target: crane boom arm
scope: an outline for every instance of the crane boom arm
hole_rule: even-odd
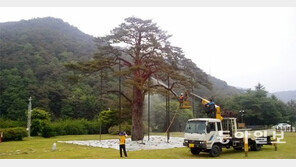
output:
[[[220,119],[222,122],[223,118],[221,115],[221,110],[220,106],[219,106],[215,104],[216,112],[216,119]],[[200,99],[201,99],[201,103],[204,105],[205,105],[210,102],[206,99],[202,98],[202,97],[197,95],[193,93],[190,93],[190,95],[191,95]]]

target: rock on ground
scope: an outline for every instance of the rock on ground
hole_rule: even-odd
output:
[[[127,138],[126,141],[126,150],[129,151],[145,150],[162,149],[168,149],[173,148],[184,147],[183,144],[184,138],[178,137],[170,137],[170,139],[168,143],[167,140],[166,136],[150,136],[150,140],[148,142],[148,138],[146,135],[143,140],[144,141],[131,141],[131,138]],[[84,145],[93,147],[110,148],[116,149],[119,150],[119,139],[110,139],[108,140],[96,140],[76,141],[77,140],[71,141],[57,141],[60,143],[66,143],[71,144]]]

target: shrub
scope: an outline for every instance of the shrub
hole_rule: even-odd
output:
[[[34,119],[46,120],[50,120],[50,114],[46,111],[42,109],[38,108],[34,108],[32,111],[31,119],[33,120]]]
[[[86,133],[91,134],[99,134],[100,132],[100,125],[99,121],[92,121],[82,120],[82,122],[86,128],[88,132]]]
[[[63,121],[59,121],[57,122],[53,122],[51,123],[51,127],[54,133],[54,135],[58,136],[59,135],[66,135],[66,131],[65,133],[63,122],[65,121],[61,122]]]
[[[67,123],[64,127],[64,129],[67,135],[74,135],[87,134],[87,130],[84,124],[78,120],[73,120],[75,121],[71,121],[67,122]]]
[[[9,128],[16,127],[20,127],[24,125],[24,123],[19,121],[13,121],[8,119],[0,118],[0,128]]]
[[[121,130],[124,131],[129,135],[131,134],[131,125],[129,125],[129,124],[125,122],[126,123],[122,123],[121,126]],[[119,133],[119,127],[120,126],[116,125],[111,127],[108,129],[109,134],[116,135],[120,134]]]
[[[108,133],[108,129],[112,126],[116,125],[118,123],[118,119],[117,115],[118,116],[116,112],[111,110],[105,110],[100,113],[98,119],[99,117],[99,119],[102,123],[102,133]]]
[[[55,136],[55,133],[53,129],[52,124],[51,126],[48,122],[47,124],[45,124],[41,132],[41,136],[47,138]]]
[[[1,140],[6,141],[19,141],[23,139],[23,137],[26,137],[27,136],[27,132],[25,128],[20,127],[16,127],[14,128],[10,128],[0,129],[0,132],[3,132],[3,139]]]
[[[86,126],[84,122],[87,120],[76,120],[66,119],[68,120],[64,120],[52,123],[52,128],[55,133],[55,135],[73,135],[88,134],[88,131]]]
[[[45,137],[45,136],[48,137],[60,135],[71,135],[90,134],[99,134],[100,132],[100,125],[99,121],[89,121],[85,119],[81,119],[75,120],[71,119],[67,119],[65,120],[61,120],[54,122],[51,123],[51,124],[44,126],[42,136]]]
[[[114,126],[113,126],[108,129],[108,133],[114,135],[120,134],[119,133],[119,127],[120,126],[116,125]]]
[[[37,108],[36,108],[32,110],[32,114],[31,119],[32,119],[31,130],[31,134],[32,136],[36,136],[42,134],[43,128],[46,128],[44,127],[48,126],[50,119],[50,114],[44,110]]]
[[[46,125],[47,123],[48,125],[47,121],[36,119],[38,120],[32,120],[31,129],[31,136],[37,136],[41,134],[43,129]]]

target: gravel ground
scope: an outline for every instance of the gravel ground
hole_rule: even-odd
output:
[[[150,140],[148,142],[148,138],[149,137],[145,136],[142,143],[142,141],[133,141],[129,138],[126,139],[126,147],[127,151],[147,150],[160,149],[168,149],[173,148],[184,147],[183,144],[184,138],[178,137],[170,137],[169,143],[167,143],[167,141],[166,136],[150,136]],[[58,141],[58,142],[71,144],[84,145],[94,147],[111,148],[119,150],[119,140],[117,139],[111,139],[107,140],[96,140],[76,141]]]

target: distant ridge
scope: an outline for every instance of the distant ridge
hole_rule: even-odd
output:
[[[233,86],[228,85],[227,82],[226,82],[222,80],[217,78],[210,75],[207,75],[209,80],[212,84],[212,90],[207,89],[207,88],[202,86],[198,89],[196,91],[199,95],[206,98],[213,97],[227,97],[232,96],[236,94],[240,94],[244,92],[244,89],[237,88]]]
[[[296,90],[293,90],[289,91],[280,91],[272,93],[270,93],[274,95],[282,101],[286,103],[291,100],[296,100]]]

